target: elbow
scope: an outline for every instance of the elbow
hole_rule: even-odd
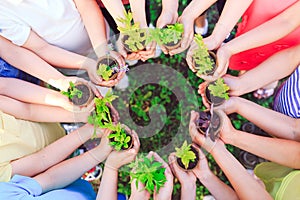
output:
[[[293,119],[294,121],[292,126],[292,130],[293,140],[299,142],[300,142],[300,119]]]

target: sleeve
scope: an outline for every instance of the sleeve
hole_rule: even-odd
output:
[[[6,163],[1,163],[0,166],[0,182],[8,182],[11,178],[12,171],[12,167],[10,163],[8,162],[4,162]]]
[[[27,40],[29,36],[31,28],[26,24],[20,20],[16,19],[12,19],[14,18],[12,17],[7,16],[2,13],[0,15],[0,35],[9,40],[13,43],[19,46],[22,46]]]

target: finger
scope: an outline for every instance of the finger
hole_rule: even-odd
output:
[[[137,152],[138,151],[140,147],[140,143],[139,138],[137,133],[133,130],[132,132],[134,139],[134,149],[136,147]]]
[[[169,53],[166,47],[162,45],[160,45],[160,47],[162,51],[164,54],[168,54]]]
[[[182,39],[180,47],[176,49],[170,51],[169,53],[170,55],[174,55],[182,52],[187,49],[190,44],[191,43],[193,38],[192,34],[187,34],[189,35],[184,35]]]

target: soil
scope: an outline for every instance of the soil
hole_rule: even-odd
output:
[[[186,169],[180,158],[178,158],[176,159],[177,163],[179,166],[180,167],[184,170],[186,171],[189,170],[194,169],[197,165],[199,161],[199,154],[197,150],[192,146],[191,145],[191,150],[195,153],[196,157],[194,161],[195,162],[189,162],[188,168]]]
[[[212,76],[216,70],[218,65],[217,62],[217,58],[214,52],[210,51],[208,51],[209,55],[210,55],[210,59],[212,60],[214,64],[213,65],[213,69],[209,71],[207,71],[204,75]],[[192,63],[193,61],[194,68],[198,68],[202,66],[199,66],[199,65],[195,63],[194,59],[192,58],[193,59]]]
[[[82,91],[82,96],[83,97],[79,98],[76,96],[69,100],[75,105],[80,106],[85,106],[89,104],[93,99],[94,98],[94,94],[88,85],[84,84],[86,83],[75,83],[75,88],[76,88],[81,91]]]
[[[125,41],[129,38],[129,35],[124,35],[123,40],[122,38],[122,43],[124,47],[127,52],[127,53],[131,53],[140,51],[145,50],[146,42],[147,41],[142,42],[142,45],[145,47],[143,49],[135,51],[132,51],[126,43],[125,45]],[[140,33],[140,36],[143,37],[144,37],[144,33]]]
[[[97,66],[101,65],[99,64],[104,64],[109,66],[111,70],[114,67],[118,67],[116,68],[120,69],[120,67],[116,59],[109,55],[105,55],[107,56],[100,57],[98,60]],[[118,72],[114,70],[109,80],[112,80],[116,78],[118,74]]]
[[[208,88],[209,84],[208,84],[205,90],[205,94],[206,98],[207,99],[209,104],[212,105],[210,104],[214,103],[214,106],[218,106],[225,102],[225,99],[223,98],[218,97],[211,94],[210,93],[209,89]],[[210,83],[211,84],[214,82]]]
[[[213,142],[218,135],[220,129],[221,123],[221,119],[219,115],[215,112],[213,114],[213,121],[211,118],[211,114],[209,110],[205,110],[207,111],[203,111],[199,112],[199,118],[195,121],[197,128],[199,132],[205,135],[205,134],[207,130],[210,125],[211,124],[211,130],[208,132],[213,133],[215,134],[211,135],[209,135]],[[211,123],[212,121],[213,123],[212,125]]]

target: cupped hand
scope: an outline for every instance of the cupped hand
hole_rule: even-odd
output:
[[[222,141],[226,144],[230,143],[233,139],[235,135],[237,132],[235,128],[233,126],[230,119],[229,118],[223,111],[218,109],[219,110],[216,110],[220,116],[222,120],[222,126],[220,130],[220,137]]]
[[[194,22],[195,21],[191,20],[185,16],[181,16],[178,18],[178,22],[183,24],[184,26],[184,31],[181,42],[180,46],[176,49],[170,51],[169,53],[171,56],[182,52],[186,50],[189,46],[191,43],[193,39],[194,33]]]
[[[197,145],[193,144],[193,147],[198,150],[199,156],[199,162],[197,166],[192,170],[192,172],[201,182],[201,177],[202,177],[210,173],[212,173],[209,167],[208,162],[206,156],[203,152]]]
[[[111,152],[107,159],[105,166],[106,164],[106,166],[114,169],[117,170],[122,166],[129,163],[133,161],[138,153],[140,146],[140,142],[137,134],[135,131],[131,131],[131,135],[133,140],[133,146],[131,149],[123,151],[115,151]]]
[[[194,174],[190,171],[185,171],[178,167],[178,165],[174,162],[178,162],[175,160],[177,159],[175,154],[174,152],[170,154],[168,160],[169,160],[169,164],[172,171],[174,175],[179,181],[182,184],[180,185],[185,185],[196,184],[196,178]]]
[[[217,54],[216,53],[218,63],[218,67],[215,72],[216,76],[222,77],[225,73],[226,74],[229,64],[230,58],[232,55],[232,54],[228,48],[227,48],[225,44],[218,49]]]
[[[146,50],[142,51],[140,51],[138,52],[141,57],[141,59],[144,63],[147,59],[149,59],[155,56],[156,50],[156,42],[151,42],[146,46]]]
[[[195,74],[196,70],[195,68],[194,68],[192,56],[193,56],[195,49],[199,48],[198,47],[195,41],[193,40],[191,43],[191,44],[187,52],[186,56],[186,60],[188,65],[192,72],[193,71]]]
[[[145,185],[140,182],[138,182],[138,187],[136,187],[136,181],[138,180],[134,180],[133,182],[132,180],[131,187],[131,195],[129,199],[130,200],[148,200],[150,197],[150,193],[145,189]]]
[[[210,83],[206,81],[204,82],[202,82],[198,87],[198,92],[201,96],[202,97],[202,101],[205,107],[209,109],[210,109],[210,105],[205,94],[205,89],[206,91],[207,85]]]
[[[153,156],[155,161],[162,163],[162,166],[166,169],[165,171],[165,175],[167,180],[163,186],[162,186],[158,192],[155,190],[153,195],[153,199],[156,200],[167,200],[171,199],[173,188],[173,175],[171,170],[169,166],[156,152],[150,151],[148,155],[148,157],[152,157]]]
[[[229,94],[231,96],[238,96],[243,95],[241,82],[239,77],[234,76],[227,74],[223,76],[224,82],[230,87]]]

